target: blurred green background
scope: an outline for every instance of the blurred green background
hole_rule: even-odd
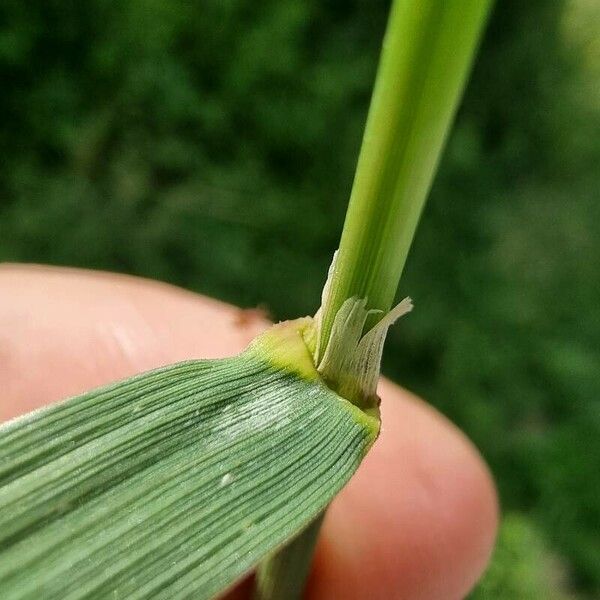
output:
[[[179,0],[87,0],[4,0],[0,5],[0,260],[44,262],[114,270],[162,279],[245,306],[264,305],[277,320],[315,312],[332,251],[337,245],[356,161],[388,7],[384,0],[209,0],[186,2]],[[579,599],[600,598],[600,202],[600,5],[594,0],[500,0],[496,7],[401,283],[400,294],[411,294],[418,309],[391,332],[384,371],[432,402],[466,431],[487,458],[498,482],[505,518],[493,564],[472,598],[479,600]]]

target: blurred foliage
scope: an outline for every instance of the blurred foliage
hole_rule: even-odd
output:
[[[276,319],[312,313],[342,226],[388,7],[384,0],[206,0],[196,3],[174,0],[73,1],[69,0],[5,0],[0,6],[0,258],[109,269],[162,279],[246,306],[264,304]],[[600,14],[595,0],[504,0],[497,5],[420,228],[401,288],[415,299],[417,310],[391,333],[385,371],[433,402],[469,433],[493,467],[505,509],[528,515],[506,519],[495,560],[475,598],[548,598],[546,571],[561,568],[561,585],[578,599],[600,595],[600,419],[598,366],[600,362],[600,205],[596,199],[600,185]]]
[[[565,569],[559,560],[551,554],[540,532],[535,529],[530,520],[517,513],[509,513],[505,518],[501,532],[497,542],[496,557],[477,588],[470,596],[470,600],[572,600],[576,598],[565,591]]]

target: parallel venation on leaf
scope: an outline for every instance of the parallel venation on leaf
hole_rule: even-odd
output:
[[[0,428],[0,589],[3,600],[109,598],[210,598],[229,587],[268,554],[282,545],[316,517],[350,478],[377,435],[379,422],[330,391],[317,375],[301,335],[307,319],[273,328],[241,355],[228,359],[179,363],[80,396],[9,423]]]

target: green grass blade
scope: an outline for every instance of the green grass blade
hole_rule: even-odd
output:
[[[314,520],[349,479],[378,434],[378,422],[332,392],[318,378],[300,334],[304,320],[273,328],[241,355],[229,359],[180,363],[80,396],[8,423],[0,429],[0,589],[3,600],[109,598],[210,598],[227,588],[265,557],[286,543]]]
[[[346,299],[354,297],[367,300],[367,308],[382,311],[371,315],[367,321],[367,328],[373,326],[392,306],[397,287],[419,218],[437,166],[443,146],[466,81],[492,0],[395,0],[392,5],[375,85],[340,244],[336,269],[332,276],[329,303],[324,307],[320,345],[326,347],[336,314]]]

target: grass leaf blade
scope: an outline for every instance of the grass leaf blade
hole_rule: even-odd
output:
[[[299,370],[272,359],[273,349],[297,345],[297,356],[309,356],[297,328],[278,346],[272,334],[237,357],[214,361],[192,361],[153,371],[121,383],[97,390],[9,423],[0,428],[0,586],[4,600],[106,598],[210,598],[230,586],[256,564],[306,527],[324,508],[349,479],[377,435],[378,422],[326,388],[308,362]]]

